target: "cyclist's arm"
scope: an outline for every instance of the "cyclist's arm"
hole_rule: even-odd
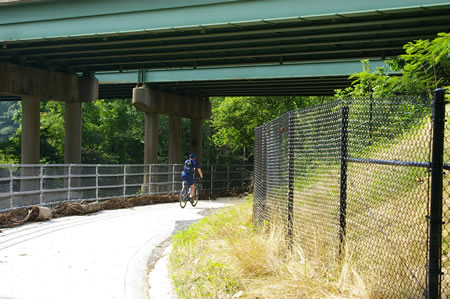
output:
[[[203,174],[201,168],[197,168],[197,170],[201,178],[203,178]]]

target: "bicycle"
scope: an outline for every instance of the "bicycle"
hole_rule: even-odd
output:
[[[190,199],[189,196],[190,190],[190,186],[191,186],[187,180],[183,181],[183,187],[181,191],[180,190],[179,201],[181,208],[184,208],[186,205],[188,200],[191,204],[194,208],[197,205],[199,196],[198,193],[198,188],[195,188],[195,191],[194,198]]]

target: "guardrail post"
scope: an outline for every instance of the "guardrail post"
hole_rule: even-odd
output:
[[[245,188],[244,187],[244,169],[243,171],[244,167],[244,164],[242,164],[241,167],[241,189]]]
[[[347,138],[348,130],[348,117],[349,107],[345,105],[342,109],[342,115],[341,138],[341,160],[340,183],[340,220],[339,243],[339,256],[343,254],[345,238],[346,230],[346,210],[347,188],[347,163],[348,153],[347,148],[348,142]]]
[[[432,115],[433,125],[433,136],[431,170],[431,190],[430,213],[429,219],[430,223],[429,228],[429,258],[428,281],[428,298],[440,298],[441,263],[442,245],[442,211],[443,177],[444,130],[445,126],[445,102],[443,89],[435,89],[434,95]]]
[[[294,182],[295,160],[295,140],[294,113],[290,112],[288,114],[288,191],[288,201],[287,228],[287,232],[288,244],[291,249],[293,246],[293,218],[294,208],[293,210],[294,204]]]
[[[147,194],[151,194],[152,192],[151,184],[153,179],[152,176],[152,166],[150,163],[149,168],[148,182],[146,182],[147,188]]]
[[[126,165],[124,165],[123,168],[123,196],[125,199],[126,195]]]
[[[230,181],[230,168],[231,167],[227,166],[227,186],[226,190],[229,191]]]
[[[211,172],[210,177],[211,181],[210,183],[211,189],[210,193],[213,193],[213,168],[214,170],[213,165],[211,165]]]
[[[71,177],[72,173],[71,169],[72,165],[70,163],[68,171],[68,200],[70,201],[72,199],[71,194]]]
[[[175,193],[175,164],[173,164],[172,167],[172,197]]]
[[[10,182],[10,208],[13,209],[14,203],[13,201],[14,197],[14,183],[13,174],[13,170],[12,166],[9,166]]]
[[[99,196],[99,183],[98,185],[99,181],[98,177],[99,175],[99,166],[97,163],[96,168],[96,199],[98,202]]]
[[[44,204],[43,203],[43,177],[44,173],[43,169],[43,165],[40,165],[39,178],[40,181],[39,181],[40,201],[40,205]]]

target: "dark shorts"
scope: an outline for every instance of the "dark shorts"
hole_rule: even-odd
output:
[[[181,175],[181,180],[186,181],[188,181],[189,185],[194,185],[194,179],[193,174],[188,174],[184,172],[182,172]]]

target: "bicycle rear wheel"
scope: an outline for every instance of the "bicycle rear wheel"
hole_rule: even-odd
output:
[[[194,197],[191,201],[191,204],[194,208],[197,205],[199,197],[198,188],[195,188],[195,193]]]
[[[179,201],[181,208],[185,208],[186,204],[187,204],[186,197],[186,187],[183,183],[183,187],[181,191],[180,192],[179,197]]]

